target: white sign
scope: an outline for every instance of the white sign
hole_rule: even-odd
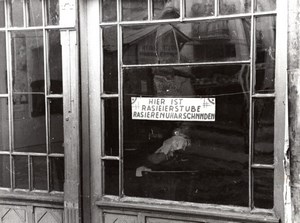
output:
[[[131,97],[132,111],[132,119],[139,120],[153,120],[188,121],[215,121],[216,102],[215,98],[161,98],[139,97]]]

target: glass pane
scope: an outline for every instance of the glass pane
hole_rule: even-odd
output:
[[[220,0],[220,14],[223,15],[236,14],[243,13],[247,13],[251,12],[251,0]]]
[[[62,83],[62,49],[60,41],[60,31],[58,30],[49,30],[48,34],[49,42],[49,50],[48,54],[49,62],[49,72],[51,81],[50,86],[50,94],[62,94],[63,90]]]
[[[8,151],[9,149],[9,126],[8,109],[8,100],[5,98],[0,98],[0,151]]]
[[[274,175],[273,170],[267,170],[261,169],[259,170],[254,170],[254,206],[258,208],[263,208],[272,209],[273,207],[273,203]]]
[[[254,104],[254,163],[263,164],[274,164],[274,99],[255,99]]]
[[[200,17],[213,16],[214,14],[214,8],[215,8],[214,4],[214,0],[185,0],[185,16],[188,17]]]
[[[138,26],[124,27],[123,32],[123,60],[124,64],[147,64],[170,63],[218,61],[226,61],[249,60],[250,44],[250,19],[229,19],[231,20],[204,21],[189,23],[182,23],[166,24],[147,26]]]
[[[256,33],[256,76],[255,91],[259,93],[267,93],[274,92],[275,67],[275,60],[276,56],[275,53],[276,47],[275,49],[276,26],[276,16],[266,16],[257,18]]]
[[[63,100],[62,98],[58,98],[56,99],[51,99],[49,100],[50,108],[50,147],[51,153],[64,153],[64,139],[63,118]]]
[[[15,156],[14,159],[14,168],[15,184],[15,188],[24,189],[29,189],[28,174],[28,170],[29,166],[28,161],[28,157],[26,156]]]
[[[50,168],[51,186],[51,190],[54,191],[63,191],[64,189],[64,158],[50,158]]]
[[[108,99],[104,101],[104,108],[105,122],[104,126],[105,138],[105,155],[116,156],[118,156],[119,152],[119,134],[118,119],[119,121],[118,114],[118,99],[116,98],[114,99]]]
[[[46,145],[45,106],[45,96],[40,94],[15,94],[13,97],[14,124],[14,150],[20,152],[36,152],[41,153],[46,152]]]
[[[257,6],[256,10],[259,12],[266,11],[271,11],[276,10],[276,0],[257,0]]]
[[[33,190],[47,190],[47,158],[45,157],[32,157],[33,179]]]
[[[47,0],[47,8],[48,24],[51,25],[59,25],[60,15],[59,0]]]
[[[6,51],[6,43],[5,32],[0,32],[0,45],[1,49],[0,54],[0,94],[4,94],[7,93],[7,76]]]
[[[13,92],[44,92],[44,66],[43,43],[43,31],[16,31],[12,33],[12,60],[13,82]]]
[[[103,62],[104,76],[104,92],[109,94],[112,93],[118,93],[118,64],[117,60],[118,56],[117,45],[117,29],[116,25],[111,27],[107,27],[103,28],[103,52],[104,58]]]
[[[4,27],[5,25],[5,9],[4,0],[0,0],[0,27]]]
[[[10,4],[11,14],[10,12],[11,20],[11,26],[15,27],[19,27],[24,25],[23,16],[24,18],[24,14],[23,1],[25,0],[9,0]]]
[[[247,121],[249,116],[249,65],[229,65],[225,66],[215,65],[213,66],[167,67],[151,68],[133,68],[124,70],[124,151],[125,195],[202,203],[208,203],[248,206],[248,130],[249,126]],[[207,102],[200,105],[200,110],[215,103],[215,121],[189,121],[189,117],[195,114],[195,107],[179,104],[189,99],[194,99],[198,103],[201,99],[210,98]],[[172,121],[159,118],[152,120],[144,120],[141,116],[133,118],[132,110],[144,109],[145,113],[150,112],[167,115],[179,114],[181,109],[189,110],[183,121],[178,121],[175,117]],[[143,99],[159,99],[150,101],[148,107],[136,102],[134,96]],[[165,104],[166,100],[170,101],[174,104]]]
[[[179,18],[180,16],[180,0],[167,0],[169,1],[163,0],[153,0],[153,19],[166,19]]]
[[[10,180],[10,157],[6,155],[0,155],[0,187],[4,187],[9,188],[11,187]]]
[[[132,0],[128,0],[126,1],[122,1],[122,20],[127,21],[148,20],[148,0],[138,0],[140,1]]]
[[[117,19],[117,0],[102,0],[102,18],[103,22],[109,22],[116,21]]]
[[[32,26],[42,26],[43,24],[42,7],[42,1],[38,0],[29,0],[28,5],[29,3],[29,25]]]
[[[105,170],[104,178],[105,176],[104,183],[104,194],[109,195],[119,195],[119,162],[117,161],[104,161],[104,172]]]

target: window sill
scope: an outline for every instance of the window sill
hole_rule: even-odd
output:
[[[131,212],[142,212],[147,216],[152,216],[154,213],[162,215],[166,214],[170,217],[170,213],[175,216],[179,216],[183,217],[187,216],[196,220],[220,220],[223,222],[229,222],[258,223],[262,222],[273,223],[279,223],[279,219],[275,217],[273,210],[257,209],[251,210],[248,208],[230,206],[216,205],[203,204],[199,204],[184,202],[167,201],[154,199],[148,199],[130,197],[126,197],[120,198],[113,196],[104,196],[102,199],[95,202],[98,207],[104,209],[117,211],[118,210],[126,211]]]

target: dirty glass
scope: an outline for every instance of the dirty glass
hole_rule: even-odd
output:
[[[11,10],[10,14],[10,18],[11,26],[16,27],[20,27],[24,26],[24,0],[9,0],[10,6],[10,10]]]
[[[102,0],[102,13],[99,14],[102,14],[102,21],[105,22],[112,22],[117,20],[117,0]]]
[[[13,111],[14,147],[15,152],[31,152],[46,153],[46,130],[45,107],[45,96],[41,94],[13,94]]]
[[[180,16],[180,0],[167,0],[169,1],[163,0],[152,0],[153,8],[153,19],[158,19],[156,20],[163,19],[170,19],[179,18]]]
[[[44,49],[43,44],[43,32],[39,30],[32,31],[16,31],[12,32],[11,42],[12,50],[12,65],[13,87],[13,92],[22,92],[26,93],[31,92],[44,92],[44,57],[43,53]]]
[[[15,188],[21,189],[25,189],[29,190],[29,186],[28,171],[29,167],[28,158],[27,156],[14,156],[14,183]]]
[[[118,119],[119,121],[118,114],[118,101],[117,97],[112,99],[105,99],[104,102],[104,113],[105,117],[104,122],[104,127],[105,137],[104,141],[105,155],[110,156],[118,156],[119,154],[119,139],[118,134],[119,130]]]
[[[203,17],[212,16],[214,15],[215,5],[214,7],[215,1],[213,0],[185,0],[185,16],[188,17],[192,18],[193,17]]]
[[[271,11],[276,10],[276,0],[257,0],[256,11],[260,12],[267,11]]]
[[[47,181],[47,158],[45,157],[33,157],[31,158],[32,164],[32,169],[33,175],[32,173],[33,178],[32,189],[35,190],[47,190],[48,186]]]
[[[50,149],[51,153],[64,153],[64,139],[63,118],[63,99],[61,98],[54,98],[49,100],[50,112]]]
[[[126,21],[130,21],[147,20],[148,18],[148,0],[138,0],[140,1],[132,0],[128,0],[126,1],[122,1],[122,20]]]
[[[6,155],[0,155],[0,187],[4,187],[9,188],[11,187],[10,180],[10,156]]]
[[[117,28],[116,26],[111,26],[107,27],[103,27],[102,31],[103,33],[103,63],[104,77],[103,84],[104,92],[108,94],[117,93],[118,93],[118,64],[117,59],[118,59]]]
[[[276,30],[276,16],[264,16],[257,18],[256,27],[256,74],[255,91],[258,93],[270,93],[274,92],[275,72],[275,68],[276,50],[275,46]]]
[[[212,66],[206,66],[139,68],[124,69],[124,76],[123,80],[124,92],[123,108],[124,112],[124,182],[125,195],[201,203],[209,203],[244,206],[248,206],[248,144],[249,126],[247,121],[249,117],[249,65],[216,65]],[[201,109],[215,104],[214,121],[208,117],[207,121],[191,121],[188,115],[180,120],[171,120],[160,118],[151,120],[142,115],[135,116],[134,109],[147,109],[137,102],[135,97],[142,98],[158,98],[148,109],[158,109],[162,111],[169,109],[165,116],[174,114],[176,108],[163,106],[160,102],[167,99],[172,99],[181,98],[182,100],[193,99],[199,100],[209,98],[210,100],[203,102]],[[184,109],[178,103],[177,109]],[[172,147],[173,151],[166,151]],[[189,108],[191,112],[194,108]]]
[[[243,13],[247,13],[251,12],[251,0],[220,0],[220,13],[221,15],[238,14]]]
[[[231,20],[205,21],[185,23],[175,23],[147,26],[131,26],[123,28],[123,60],[124,64],[148,64],[171,63],[196,62],[228,61],[249,60],[250,54],[250,28],[251,24],[249,19],[229,19]]]
[[[60,15],[59,0],[47,0],[47,17],[48,25],[59,25]]]
[[[40,0],[28,0],[28,4],[29,10],[28,9],[29,17],[29,25],[32,26],[42,26],[43,24],[42,6],[42,1]]]
[[[5,25],[5,7],[4,2],[5,4],[4,0],[0,0],[0,27],[4,27]]]
[[[108,160],[104,161],[104,172],[105,170],[104,179],[104,187],[105,189],[104,194],[109,195],[119,195],[119,163],[116,161],[106,161]]]
[[[8,102],[7,98],[0,98],[0,151],[8,151],[9,149],[9,124],[8,107]]]
[[[64,189],[64,158],[60,158],[56,157],[54,158],[50,158],[50,183],[51,191],[63,191]]]
[[[254,102],[254,140],[253,138],[254,144],[254,163],[261,164],[274,164],[274,98],[266,99],[255,99]]]
[[[254,206],[257,208],[261,208],[272,209],[274,204],[273,202],[274,194],[273,196],[274,186],[274,171],[272,170],[260,169],[256,169],[253,171],[254,177]]]
[[[50,94],[62,94],[63,90],[62,83],[62,49],[60,39],[60,30],[49,30],[48,33],[49,49],[48,53],[49,65],[50,85]]]
[[[7,93],[7,69],[6,52],[6,41],[5,32],[0,32],[0,49],[1,47],[0,56],[0,94],[4,94]]]

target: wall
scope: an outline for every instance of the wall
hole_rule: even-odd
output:
[[[292,204],[292,208],[293,222],[300,222],[300,91],[300,25],[300,2],[297,0],[289,0],[289,10],[288,17],[289,21],[288,34],[288,66],[289,88],[289,118],[290,132],[289,130],[290,138],[290,151],[291,173],[291,182]]]

